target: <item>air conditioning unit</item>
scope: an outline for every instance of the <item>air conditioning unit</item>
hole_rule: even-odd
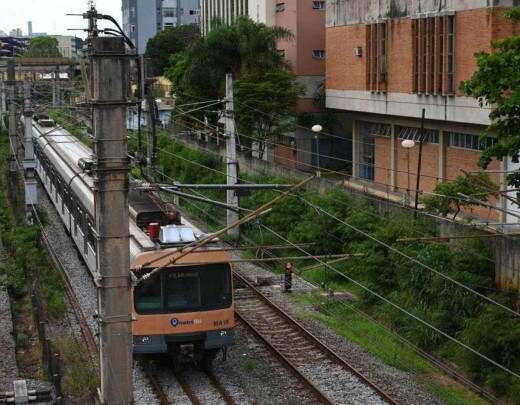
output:
[[[360,57],[362,56],[362,47],[356,47],[355,46],[354,51],[355,56]]]

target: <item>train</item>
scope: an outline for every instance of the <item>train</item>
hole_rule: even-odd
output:
[[[220,247],[219,242],[213,242],[204,247],[191,252],[169,267],[131,288],[133,355],[172,356],[175,366],[192,361],[208,369],[219,352],[226,353],[228,348],[234,344],[234,329],[235,323],[232,278],[232,268],[228,253]],[[36,165],[35,171],[59,215],[79,254],[92,275],[96,275],[96,245],[94,223],[94,181],[92,169],[93,151],[44,114],[33,117],[32,131]],[[129,192],[129,228],[130,262],[129,277],[135,278],[152,270],[148,265],[158,266],[163,264],[165,253],[177,254],[180,248],[203,237],[204,233],[184,218],[168,216],[148,193],[132,188]]]

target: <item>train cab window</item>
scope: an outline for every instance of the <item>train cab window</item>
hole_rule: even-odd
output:
[[[166,299],[166,308],[173,312],[195,307],[198,308],[202,305],[201,298],[200,277],[198,271],[191,271],[171,271],[164,274],[164,280]]]
[[[163,312],[162,288],[160,280],[163,278],[160,276],[158,277],[153,277],[145,281],[139,285],[135,298],[135,306],[137,313],[143,314],[158,313]]]
[[[141,314],[160,313],[178,313],[222,309],[227,308],[232,304],[231,279],[231,272],[228,264],[212,264],[203,266],[174,268],[165,270],[153,280],[147,280],[136,289],[135,296],[135,303],[136,311]]]

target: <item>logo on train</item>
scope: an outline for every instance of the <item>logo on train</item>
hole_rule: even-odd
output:
[[[202,324],[202,320],[198,319],[186,320],[180,320],[177,318],[172,318],[170,322],[173,327],[181,326],[196,325]]]

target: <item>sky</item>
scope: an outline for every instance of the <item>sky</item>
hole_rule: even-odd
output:
[[[84,38],[87,34],[82,31],[67,31],[67,28],[86,28],[88,22],[80,17],[76,17],[66,16],[67,13],[80,14],[86,11],[87,7],[87,0],[2,0],[0,10],[0,29],[8,34],[11,29],[16,28],[22,29],[23,34],[27,35],[27,22],[32,21],[33,32],[44,32],[54,35],[74,35]],[[121,24],[121,6],[122,0],[95,0],[95,4],[99,13],[111,15]]]

